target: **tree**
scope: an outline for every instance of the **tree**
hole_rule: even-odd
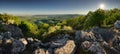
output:
[[[75,29],[81,29],[79,28],[83,26],[84,18],[84,16],[76,16],[78,17],[72,18],[67,20],[67,25],[73,27]]]
[[[91,21],[92,24],[93,22],[94,26],[98,26],[101,27],[101,23],[102,25],[104,18],[105,20],[105,11],[101,9],[98,9],[97,12],[96,10],[92,16]]]
[[[21,21],[20,20],[17,16],[15,16],[8,14],[4,13],[6,14],[0,14],[0,20],[4,22],[5,23],[10,24],[14,24],[19,25]]]
[[[33,23],[31,23],[27,21],[22,21],[20,25],[19,26],[22,30],[25,35],[25,36],[29,36],[34,37],[39,35],[39,31],[37,25],[36,25]]]
[[[49,34],[61,29],[61,26],[56,26],[58,25],[49,27],[48,31],[48,35]]]
[[[120,20],[120,10],[115,8],[116,9],[112,9],[106,12],[106,16],[103,22],[105,22],[102,24],[106,27],[110,27],[113,26],[116,20]]]
[[[101,26],[103,23],[104,18],[105,20],[105,11],[101,9],[99,9],[94,12],[89,12],[87,15],[87,17],[84,23],[84,27],[86,27],[83,29],[87,29],[97,26],[101,27]]]

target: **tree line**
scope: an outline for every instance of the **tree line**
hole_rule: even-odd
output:
[[[21,28],[23,33],[24,33],[24,36],[32,37],[37,38],[42,40],[46,40],[44,39],[51,37],[56,36],[63,33],[63,34],[68,33],[70,33],[74,31],[75,30],[85,30],[96,27],[107,27],[105,28],[111,27],[113,26],[116,20],[120,20],[120,9],[114,8],[116,9],[106,10],[98,9],[95,11],[94,12],[90,11],[89,10],[88,14],[84,15],[81,15],[74,18],[66,19],[62,19],[62,21],[58,21],[57,23],[53,24],[46,23],[42,22],[43,23],[35,24],[34,22],[26,20],[20,20],[19,17],[8,14],[4,13],[6,14],[0,14],[0,20],[5,23],[8,24],[14,24],[20,28]]]

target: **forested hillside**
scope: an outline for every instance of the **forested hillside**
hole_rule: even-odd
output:
[[[56,15],[44,16],[44,15],[39,17],[39,15],[31,16],[31,18],[25,17],[27,18],[23,17],[21,20],[21,16],[19,19],[19,17],[7,14],[0,14],[0,20],[5,23],[9,24],[13,24],[21,28],[23,33],[24,33],[25,36],[38,38],[39,39],[44,40],[49,37],[56,36],[60,33],[70,33],[72,37],[72,33],[76,30],[87,30],[91,28],[98,27],[106,28],[113,27],[114,24],[116,20],[120,20],[120,9],[118,9],[114,8],[116,9],[106,10],[98,9],[95,11],[94,12],[90,11],[89,12],[87,15],[66,15],[60,16],[62,15]],[[45,18],[40,18],[43,17],[48,17],[44,19]],[[70,17],[72,18],[69,18]]]
[[[116,9],[107,10],[97,9],[95,12],[89,11],[89,13],[85,15],[74,15],[74,17],[70,18],[65,18],[65,20],[63,16],[63,18],[54,17],[56,18],[42,18],[42,19],[37,16],[39,18],[35,18],[23,17],[23,18],[5,13],[6,14],[0,14],[0,54],[39,54],[115,54],[120,54],[120,9],[118,9],[114,8]]]

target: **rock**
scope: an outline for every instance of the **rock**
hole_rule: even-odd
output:
[[[12,44],[13,43],[13,39],[7,39],[2,41],[4,41],[4,44]]]
[[[120,21],[118,20],[114,23],[114,27],[118,29],[120,29]]]
[[[77,31],[76,33],[75,40],[76,42],[85,41],[95,41],[96,39],[97,38],[93,35],[95,34],[91,32],[81,31]]]
[[[114,54],[112,53],[120,54],[119,51],[120,48],[119,47],[120,43],[119,45],[120,41],[119,43],[119,38],[118,37],[113,39],[113,41],[112,39],[114,36],[115,33],[110,29],[95,28],[92,29],[88,31],[77,31],[76,34],[75,40],[77,40],[76,44],[77,42],[76,48],[77,46],[75,54],[82,54],[86,53],[97,54]],[[114,47],[111,48],[111,44],[113,44],[109,42],[111,41],[112,40],[112,42],[114,42],[115,45],[113,45]]]
[[[52,42],[47,42],[49,43],[41,43],[40,45],[45,48],[49,48],[51,43]]]
[[[66,44],[64,44],[66,45],[58,48],[57,48],[54,50],[55,54],[74,54],[75,45],[73,40],[68,40]]]
[[[54,49],[59,48],[65,45],[66,45],[67,42],[70,36],[67,34],[63,35],[65,36],[60,36],[55,39],[54,38],[51,42],[45,43],[41,43],[41,47],[42,46],[47,49],[46,53],[49,54],[54,54]]]
[[[106,47],[110,47],[110,46],[105,40],[104,42],[103,40],[102,45]]]
[[[7,53],[11,54],[12,52],[11,51],[11,47],[13,42],[13,38],[11,37],[10,32],[4,32],[6,33],[1,33],[0,38],[1,43],[0,46],[0,50],[1,52],[0,53],[3,54],[7,54]]]
[[[57,39],[50,42],[50,48],[55,48],[60,47],[66,44],[67,40],[69,39],[69,35],[67,34],[64,36],[62,36],[58,38]]]
[[[46,54],[50,54],[48,50],[47,49]]]
[[[3,39],[8,39],[13,38],[10,36],[12,36],[11,32],[7,31],[9,32],[2,33],[1,36],[3,36]]]
[[[101,42],[103,42],[104,41],[102,36],[99,34],[94,34],[94,35],[96,39],[96,41]]]
[[[41,45],[41,41],[40,41],[36,39],[31,38],[27,38],[27,42],[28,42],[27,46],[30,50],[30,47],[32,49],[33,47],[34,50],[40,47],[38,46]]]
[[[21,42],[18,40],[14,40],[12,46],[12,50],[11,48],[12,52],[12,53],[17,54],[21,52],[25,49],[25,45]]]
[[[99,44],[101,43],[95,42],[94,41],[88,50],[94,54],[94,53],[97,54],[105,54],[105,53],[101,45]]]
[[[46,54],[50,54],[50,53],[47,49]]]
[[[5,32],[4,34],[3,32],[0,36],[0,41],[3,41],[1,43],[3,44],[0,44],[0,49],[2,50],[0,50],[2,53],[3,54],[9,54],[7,53],[12,54],[18,54],[24,50],[25,48],[25,47],[22,43],[21,41],[20,43],[20,41],[13,38],[12,38],[11,34],[12,36],[11,32]]]
[[[11,36],[14,38],[19,38],[23,37],[23,34],[20,28],[16,26],[12,25],[3,25],[3,29],[6,31],[7,31],[11,32]]]
[[[39,49],[41,48],[37,49],[36,49],[33,54],[46,54],[44,50],[45,49]]]
[[[113,38],[115,33],[114,33],[112,29],[99,28],[98,27],[96,28],[92,28],[90,31],[94,33],[94,35],[97,39],[101,39],[102,41],[106,40],[104,41],[108,42]],[[102,37],[97,37],[100,36]]]
[[[48,48],[48,51],[47,49],[46,54],[54,54],[54,49],[50,48]]]
[[[32,37],[28,38],[27,39],[28,42],[33,42],[34,41]]]
[[[2,48],[0,48],[0,54],[4,54],[2,52]]]
[[[97,27],[87,31],[76,31],[75,42],[73,41],[75,40],[71,40],[69,35],[67,34],[59,34],[61,35],[57,37],[51,37],[49,42],[45,43],[41,43],[43,42],[35,38],[22,37],[22,35],[19,35],[22,33],[19,31],[21,30],[16,27],[12,25],[5,25],[4,23],[4,28],[6,28],[7,32],[3,33],[1,33],[0,38],[0,54],[89,54],[87,53],[94,54],[120,54],[120,36],[112,31],[111,29],[101,28]],[[114,35],[118,35],[119,36],[114,36]],[[20,34],[18,34],[19,32],[20,32]],[[19,30],[18,32],[16,31]],[[15,36],[16,34],[16,38]],[[14,28],[16,29],[13,29]]]
[[[76,31],[75,34],[76,35],[75,38],[75,42],[78,43],[80,41],[82,41],[82,36],[81,31]]]
[[[117,50],[120,51],[120,36],[115,36],[112,41],[113,42],[112,46]]]
[[[92,43],[88,41],[83,41],[85,42],[82,42],[81,46],[83,50],[84,50],[88,49],[91,45]]]
[[[92,42],[96,40],[96,39],[93,33],[91,32],[87,32],[83,31],[81,32],[83,41],[91,41]]]
[[[65,38],[61,39],[51,42],[50,47],[51,48],[56,48],[64,45],[65,43],[66,45],[67,39],[63,39]]]
[[[26,39],[25,38],[22,38],[18,40],[20,41],[25,45],[29,44],[28,43]]]
[[[3,39],[2,41],[3,38],[0,34],[0,44],[2,44],[2,43]]]
[[[21,53],[24,54],[33,54],[37,53],[35,54],[39,53],[39,49],[42,50],[40,49],[41,45],[41,41],[37,40],[39,39],[27,38],[28,44],[26,45],[26,49]]]
[[[12,44],[14,39],[11,37],[11,33],[10,32],[6,32],[2,34],[1,37],[2,39],[0,40],[4,43],[2,44],[8,45]]]

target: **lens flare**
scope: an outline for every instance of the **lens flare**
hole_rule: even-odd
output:
[[[105,9],[105,5],[104,4],[100,4],[99,8],[101,9]]]

